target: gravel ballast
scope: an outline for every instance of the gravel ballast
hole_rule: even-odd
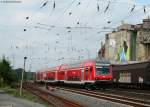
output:
[[[29,101],[24,99],[18,98],[16,98],[5,93],[4,91],[0,90],[0,107],[45,107],[45,106],[40,104]]]
[[[82,105],[86,107],[129,107],[129,105],[126,105],[122,104],[109,101],[96,98],[83,95],[79,94],[66,91],[57,89],[53,89],[52,91],[49,91],[50,93],[55,95],[60,96],[72,101],[77,102],[77,103]]]

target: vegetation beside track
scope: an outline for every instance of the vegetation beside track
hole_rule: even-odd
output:
[[[17,75],[14,71],[9,61],[5,59],[5,57],[2,58],[4,59],[0,59],[0,87],[4,87],[8,85],[8,86],[12,85],[17,82],[18,82]]]
[[[19,92],[19,88],[14,88],[6,87],[2,87],[4,88],[0,88],[0,90],[2,90],[10,95],[14,96],[15,97],[24,99],[34,102],[38,103],[37,102],[45,106],[46,107],[51,107],[48,103],[42,100],[36,96],[29,92],[23,89],[22,92],[22,96],[20,96]]]
[[[39,98],[31,93],[25,90],[22,91],[22,96],[20,96],[19,90],[20,80],[17,73],[13,68],[11,65],[10,61],[5,58],[5,57],[4,55],[2,59],[0,59],[0,90],[2,90],[7,93],[15,97],[16,97],[29,100],[30,101],[37,102],[46,106],[46,107],[50,107],[47,102],[44,101]],[[25,78],[24,78],[25,80],[27,79]],[[22,74],[22,71],[21,72]],[[25,76],[26,78],[26,75]]]

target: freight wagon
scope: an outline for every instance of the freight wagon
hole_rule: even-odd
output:
[[[114,82],[113,86],[118,87],[136,88],[146,88],[150,87],[150,60],[148,61],[136,63],[126,64],[118,64],[112,65],[113,77],[113,84]]]

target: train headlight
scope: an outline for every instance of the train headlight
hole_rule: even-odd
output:
[[[104,76],[102,76],[102,78],[107,78]]]
[[[98,80],[97,76],[95,79],[96,80]]]

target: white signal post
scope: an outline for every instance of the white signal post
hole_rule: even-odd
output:
[[[22,72],[22,77],[20,85],[20,97],[22,94],[22,88],[24,76],[25,69],[25,65],[27,57],[25,55],[24,60],[24,68]]]

